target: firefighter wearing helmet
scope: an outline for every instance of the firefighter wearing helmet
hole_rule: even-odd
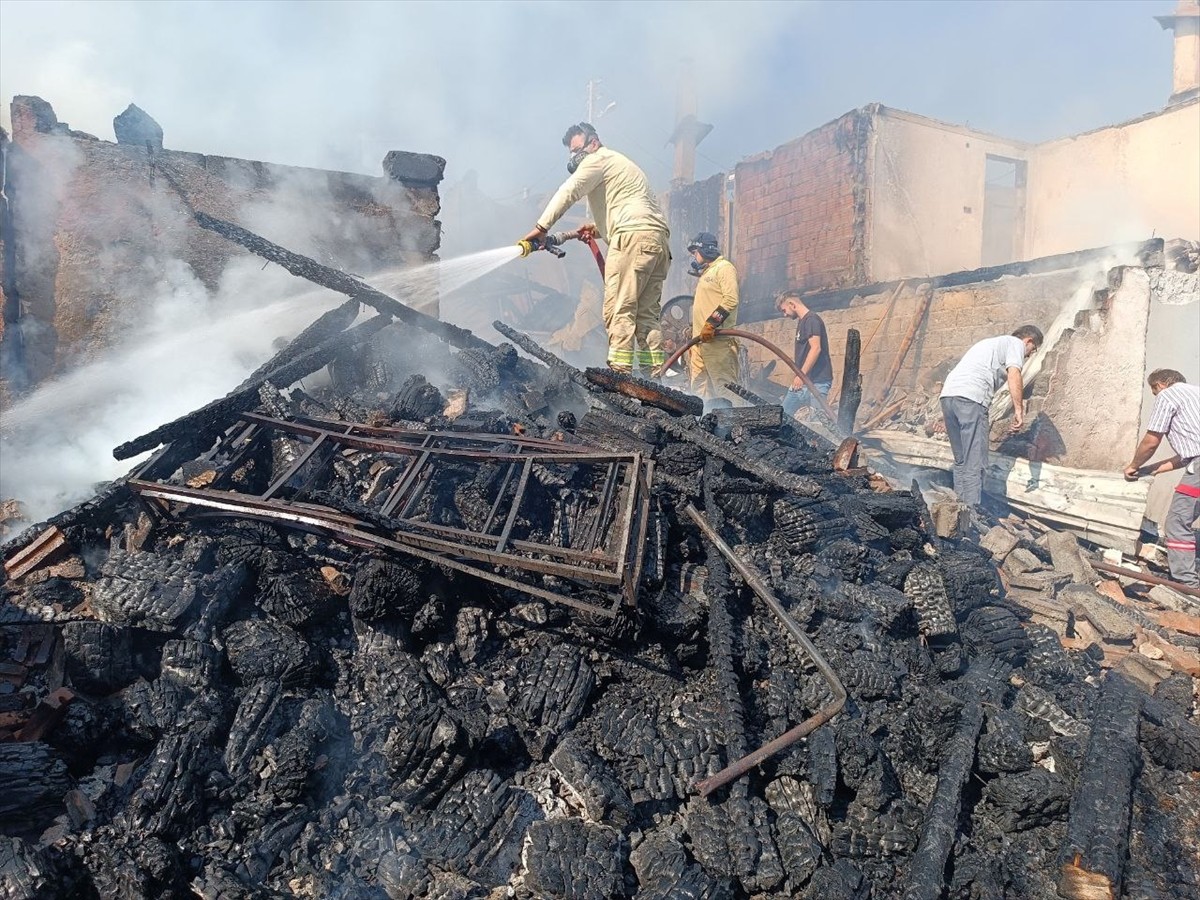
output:
[[[721,255],[716,236],[702,231],[686,247],[693,258],[691,272],[699,278],[692,305],[692,333],[702,341],[690,353],[691,392],[705,399],[730,398],[730,394],[724,387],[725,382],[738,382],[739,371],[737,343],[733,338],[717,335],[716,329],[735,327],[739,295],[736,269],[732,263]]]

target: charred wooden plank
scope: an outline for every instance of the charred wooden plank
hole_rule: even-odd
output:
[[[346,273],[322,265],[309,258],[282,247],[242,227],[196,210],[192,215],[201,227],[220,235],[263,258],[276,263],[292,274],[355,299],[407,324],[419,327],[444,340],[452,346],[491,350],[496,347],[467,330],[420,312],[389,296]]]
[[[783,423],[782,407],[775,405],[755,405],[757,406],[721,408],[712,410],[712,414],[717,421],[718,427],[741,428],[750,433],[758,433],[777,434]]]
[[[693,443],[710,455],[730,464],[786,492],[809,497],[819,496],[823,490],[819,482],[814,479],[779,470],[756,460],[750,459],[735,446],[712,436],[695,425],[685,425],[662,415],[657,424],[674,437]]]
[[[982,703],[977,698],[969,701],[962,710],[956,730],[946,746],[936,788],[916,851],[911,862],[908,879],[903,895],[904,900],[937,900],[942,896],[946,864],[957,832],[963,787],[970,775],[975,756],[976,744],[983,723],[984,711]]]
[[[66,538],[62,531],[55,526],[51,526],[38,534],[34,540],[22,549],[10,556],[4,563],[4,571],[10,579],[19,579],[49,560],[52,556],[66,545]]]
[[[853,328],[848,330],[841,387],[841,397],[838,409],[838,427],[843,433],[852,434],[856,415],[862,399],[862,382],[860,370],[861,336],[858,330]]]
[[[238,389],[245,388],[257,379],[289,363],[326,340],[335,336],[350,326],[358,314],[361,305],[358,300],[350,299],[341,305],[324,313],[303,330],[286,345],[242,382]]]
[[[75,697],[74,692],[67,688],[59,688],[51,693],[40,702],[29,718],[28,722],[14,735],[17,741],[41,741],[66,715],[68,706]]]
[[[588,382],[604,389],[637,399],[644,404],[678,415],[702,416],[704,405],[702,399],[693,395],[686,394],[653,382],[609,369],[591,367],[584,371]]]
[[[116,459],[127,459],[174,440],[210,441],[226,428],[234,417],[253,408],[259,401],[259,388],[268,382],[284,387],[328,364],[337,353],[353,348],[390,323],[391,316],[380,315],[324,341],[316,347],[287,364],[255,379],[243,387],[188,414],[115,448],[113,454]]]
[[[1067,835],[1059,854],[1060,873],[1058,893],[1069,900],[1088,900],[1121,896],[1121,888],[1128,848],[1134,778],[1140,769],[1141,759],[1137,741],[1140,710],[1145,694],[1130,680],[1115,670],[1106,679],[1097,704],[1081,774],[1073,794]]]

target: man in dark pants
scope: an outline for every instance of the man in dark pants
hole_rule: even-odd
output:
[[[1042,332],[1033,325],[1024,325],[1008,336],[1000,336],[979,341],[968,350],[947,376],[939,398],[954,458],[953,478],[955,491],[961,502],[976,508],[981,505],[983,476],[986,467],[989,442],[988,407],[996,391],[1007,382],[1014,409],[1013,431],[1019,430],[1024,425],[1023,386],[1021,371],[1024,360],[1038,349],[1043,341]]]
[[[820,316],[808,308],[797,295],[783,294],[776,299],[776,308],[787,317],[798,320],[794,349],[794,362],[813,383],[823,398],[828,395],[832,384],[832,370],[826,326]],[[786,415],[793,416],[803,407],[816,405],[818,401],[813,397],[801,378],[795,377],[785,396],[782,406]]]
[[[1158,474],[1184,467],[1185,473],[1173,496],[1164,525],[1164,534],[1171,577],[1184,585],[1200,588],[1200,577],[1197,573],[1196,534],[1193,526],[1200,512],[1200,387],[1187,384],[1182,374],[1175,370],[1161,369],[1151,373],[1147,380],[1156,399],[1145,433],[1125,471],[1126,480],[1135,480],[1145,474]],[[1149,467],[1148,471],[1141,468],[1156,452],[1165,435],[1175,455]]]

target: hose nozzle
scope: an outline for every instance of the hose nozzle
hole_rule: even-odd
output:
[[[516,242],[523,258],[528,256],[535,251],[544,250],[549,252],[560,259],[566,256],[566,252],[559,246],[562,238],[558,235],[546,235],[540,238],[532,240],[523,240]]]

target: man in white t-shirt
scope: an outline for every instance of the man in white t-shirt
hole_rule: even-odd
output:
[[[981,503],[983,475],[987,462],[989,439],[988,407],[996,391],[1007,382],[1014,409],[1013,431],[1020,429],[1024,423],[1022,368],[1024,361],[1043,344],[1043,334],[1036,326],[1024,325],[1009,335],[982,340],[971,346],[946,378],[939,398],[954,458],[953,478],[955,492],[963,503],[977,508]]]

